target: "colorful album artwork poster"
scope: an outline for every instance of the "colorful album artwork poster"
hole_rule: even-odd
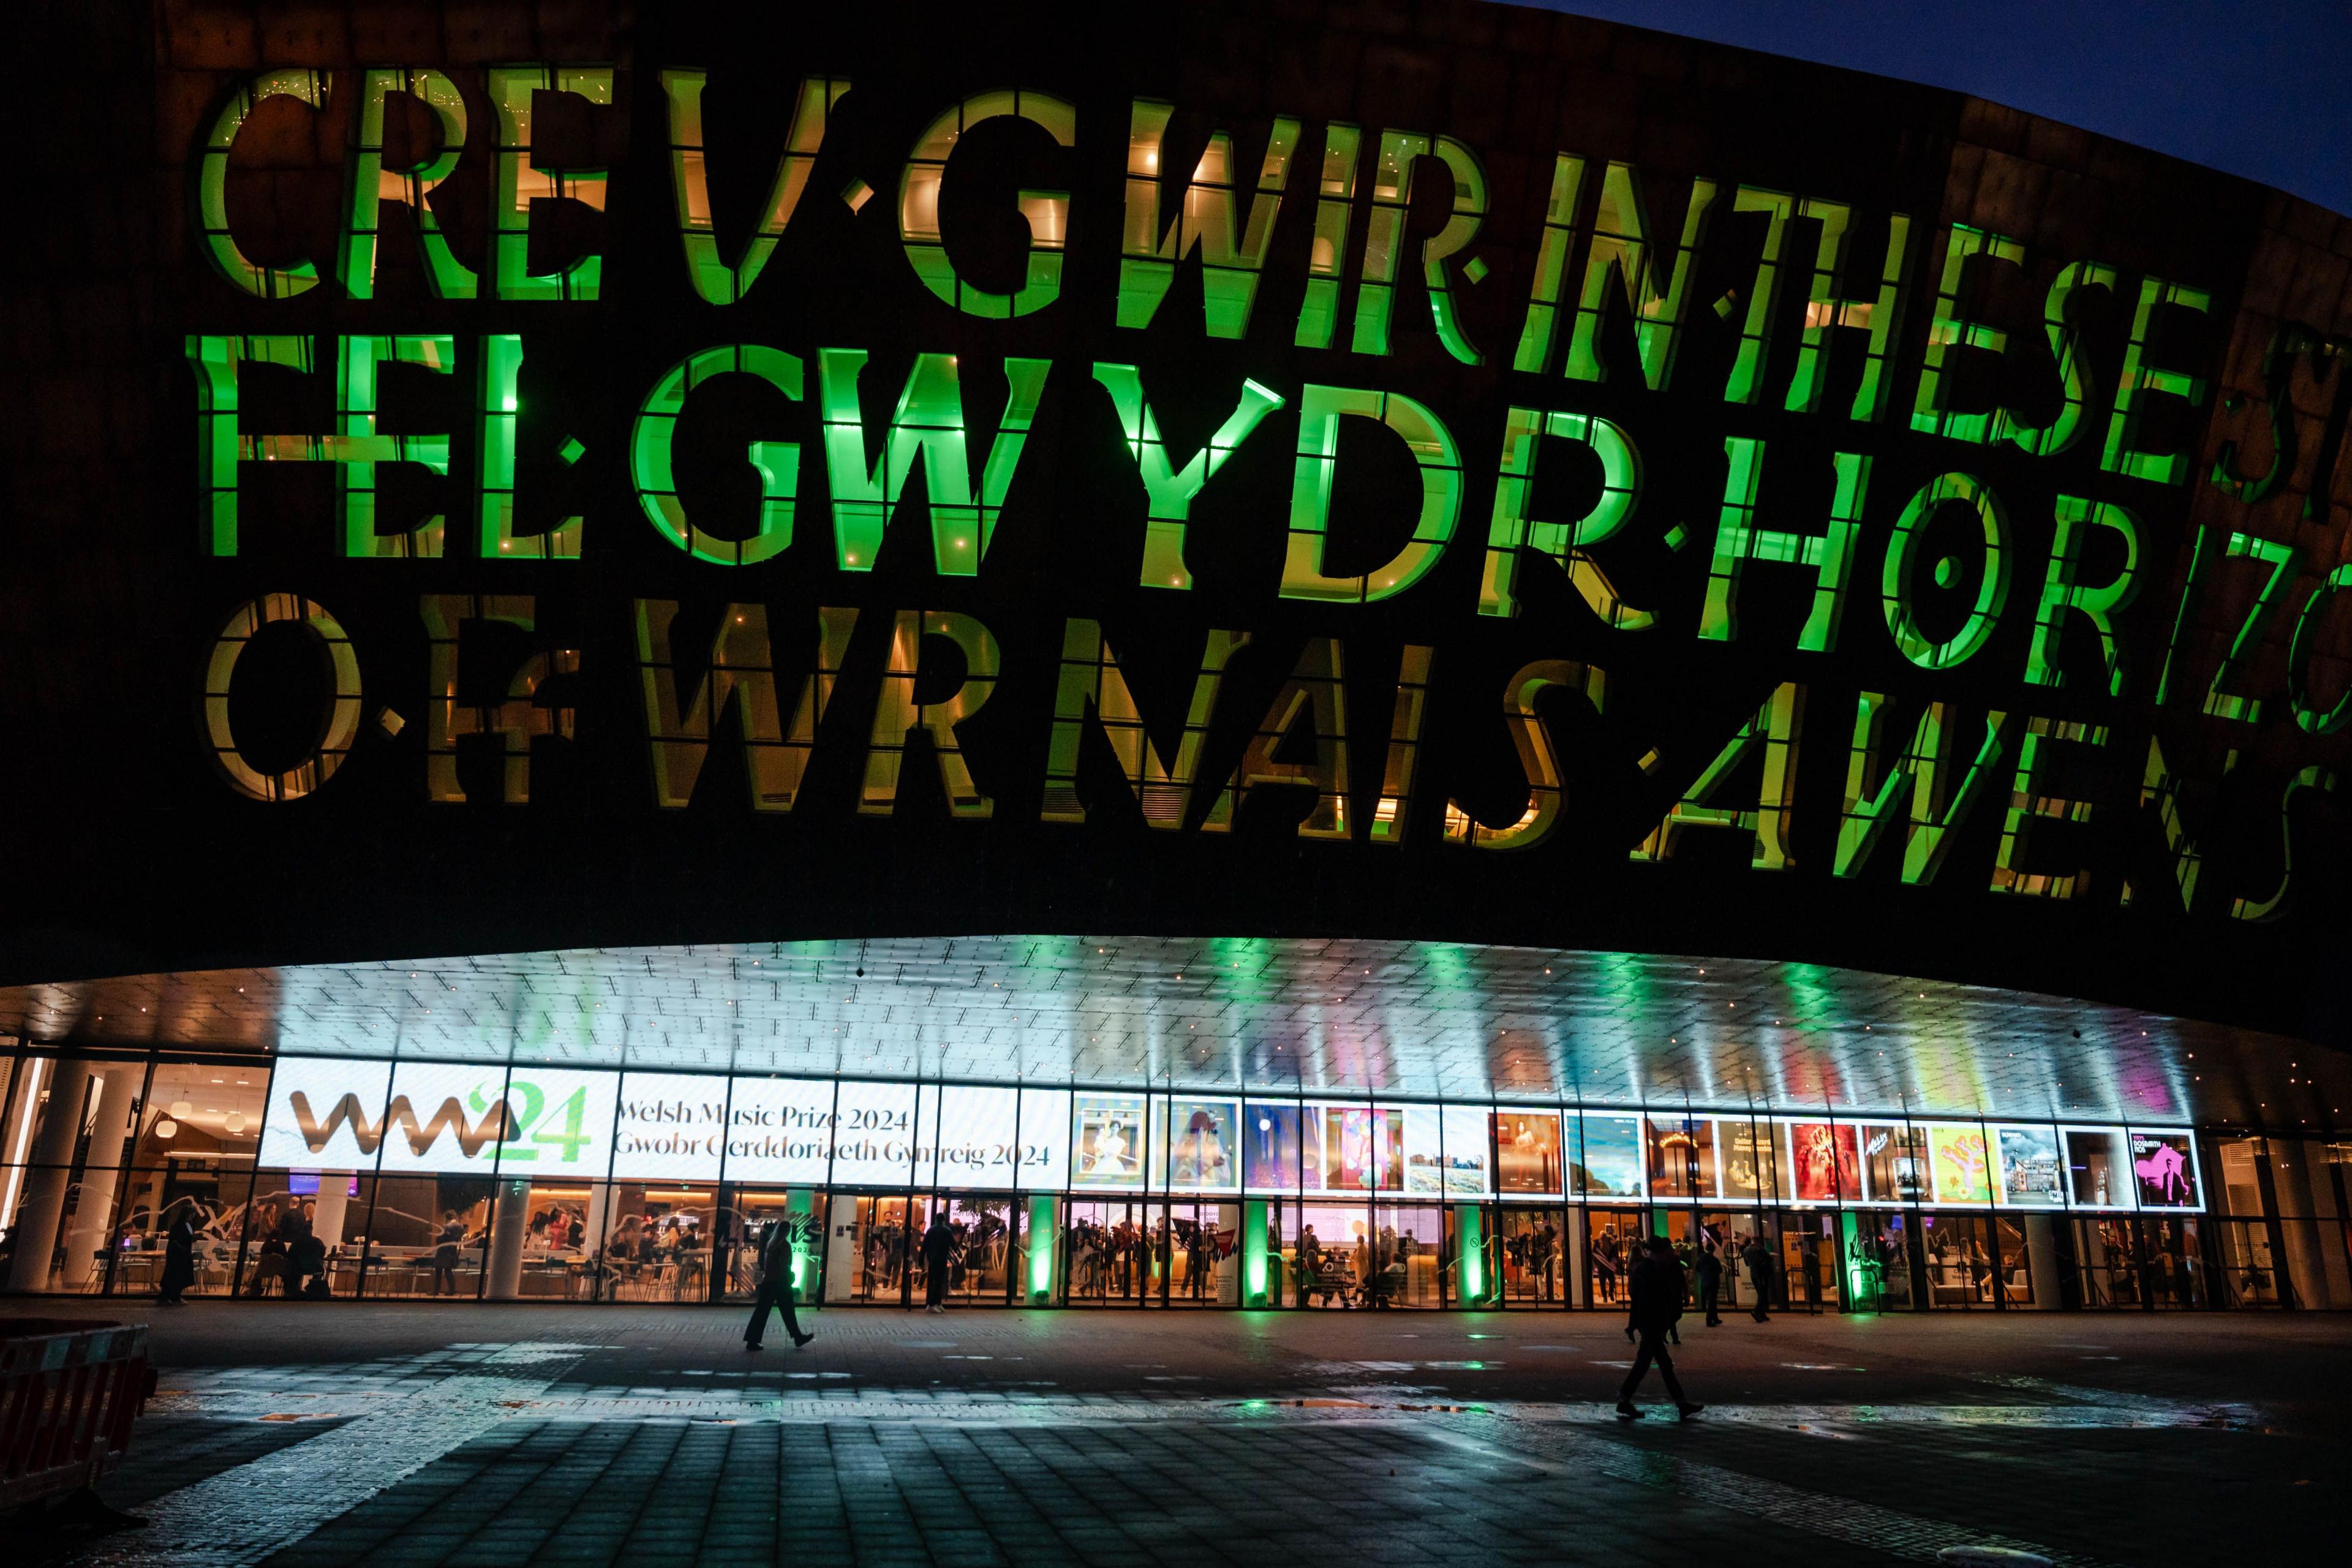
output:
[[[1477,1107],[1446,1106],[1441,1110],[1445,1173],[1444,1190],[1450,1195],[1488,1196],[1489,1193],[1488,1112]]]
[[[1397,1108],[1381,1108],[1371,1111],[1372,1149],[1377,1178],[1377,1190],[1383,1193],[1401,1193],[1405,1191],[1406,1149],[1403,1110]]]
[[[1980,1127],[1959,1124],[1936,1124],[1927,1129],[1936,1203],[1942,1204],[1979,1204],[1991,1202],[1990,1174],[1984,1132]]]
[[[1595,1197],[1640,1197],[1643,1193],[1644,1157],[1640,1117],[1588,1114],[1581,1118],[1582,1148],[1576,1185],[1578,1195]]]
[[[2043,1127],[2004,1127],[1997,1130],[1997,1142],[2000,1159],[2002,1203],[2013,1206],[2053,1207],[2063,1204],[2063,1167],[2054,1131]]]
[[[1234,1100],[1171,1097],[1168,1101],[1167,1186],[1173,1191],[1231,1193],[1238,1191],[1241,1184],[1240,1105]]]
[[[1336,1192],[1371,1192],[1376,1175],[1372,1113],[1368,1108],[1331,1106],[1308,1109],[1319,1110],[1323,1121],[1323,1190]]]
[[[2137,1182],[2138,1204],[2144,1209],[2194,1209],[2201,1206],[2192,1136],[2184,1132],[2158,1132],[2133,1130],[2129,1135],[2134,1173]]]
[[[1864,1122],[1859,1128],[1867,1202],[1914,1204],[1928,1199],[1927,1163],[1925,1131],[1903,1123]]]
[[[1790,1168],[1794,1201],[1811,1204],[1830,1204],[1858,1200],[1862,1194],[1859,1146],[1854,1126],[1822,1123],[1794,1123],[1790,1126]]]
[[[2120,1132],[2104,1129],[2068,1129],[2063,1131],[2072,1205],[2078,1207],[2106,1209],[2128,1209],[2134,1206],[2134,1183]]]
[[[1300,1185],[1300,1108],[1297,1105],[1252,1101],[1245,1106],[1244,1125],[1244,1180],[1249,1190],[1266,1192],[1297,1192]]]
[[[1402,1124],[1403,1190],[1410,1194],[1440,1195],[1445,1191],[1438,1107],[1415,1105],[1389,1113],[1398,1118]]]
[[[1497,1162],[1496,1177],[1499,1193],[1559,1195],[1562,1167],[1559,1114],[1555,1111],[1538,1112],[1496,1112],[1493,1119]]]
[[[1325,1110],[1318,1106],[1303,1106],[1300,1110],[1299,1133],[1298,1139],[1300,1165],[1298,1183],[1300,1189],[1307,1192],[1326,1191]]]
[[[1722,1175],[1722,1195],[1727,1199],[1777,1201],[1779,1183],[1774,1127],[1767,1121],[1744,1119],[1725,1119],[1716,1123]]]
[[[1072,1184],[1075,1187],[1090,1189],[1140,1190],[1144,1184],[1145,1128],[1146,1100],[1140,1095],[1075,1095]]]

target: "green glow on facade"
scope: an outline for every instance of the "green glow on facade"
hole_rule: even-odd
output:
[[[1246,1201],[1243,1204],[1241,1291],[1244,1308],[1265,1308],[1271,1305],[1269,1286],[1270,1273],[1268,1231],[1271,1216],[1269,1205],[1263,1201]]]
[[[1059,1229],[1057,1198],[1045,1194],[1034,1194],[1030,1200],[1025,1238],[1028,1257],[1026,1291],[1033,1304],[1050,1304],[1055,1289],[1056,1250]]]
[[[1456,1229],[1457,1287],[1464,1307],[1477,1307],[1486,1304],[1488,1290],[1484,1230],[1484,1211],[1476,1205],[1464,1205],[1454,1207]]]

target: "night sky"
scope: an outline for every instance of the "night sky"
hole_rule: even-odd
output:
[[[2352,5],[2277,0],[2259,5],[2238,0],[2139,0],[2095,5],[2068,0],[1527,0],[1557,9],[1955,89],[2271,184],[2352,216]]]

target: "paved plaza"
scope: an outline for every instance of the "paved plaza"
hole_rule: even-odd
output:
[[[131,1302],[81,1312],[152,1321],[162,1386],[106,1496],[152,1524],[50,1560],[92,1564],[984,1563],[1927,1562],[1954,1545],[2000,1544],[2074,1564],[2170,1563],[2336,1538],[2351,1449],[2352,1321],[2330,1317],[1736,1318],[1716,1331],[1687,1323],[1681,1368],[1706,1416],[1679,1424],[1662,1402],[1628,1426],[1610,1408],[1628,1351],[1612,1319],[1570,1312],[1455,1315],[1118,1311],[813,1312],[814,1344],[744,1353],[735,1310],[271,1303],[205,1303],[162,1315]]]

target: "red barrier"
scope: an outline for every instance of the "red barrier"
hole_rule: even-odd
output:
[[[147,1357],[146,1327],[50,1319],[0,1320],[0,1511],[10,1511],[89,1487],[119,1464],[129,1444],[133,1422],[154,1388],[155,1377]]]

